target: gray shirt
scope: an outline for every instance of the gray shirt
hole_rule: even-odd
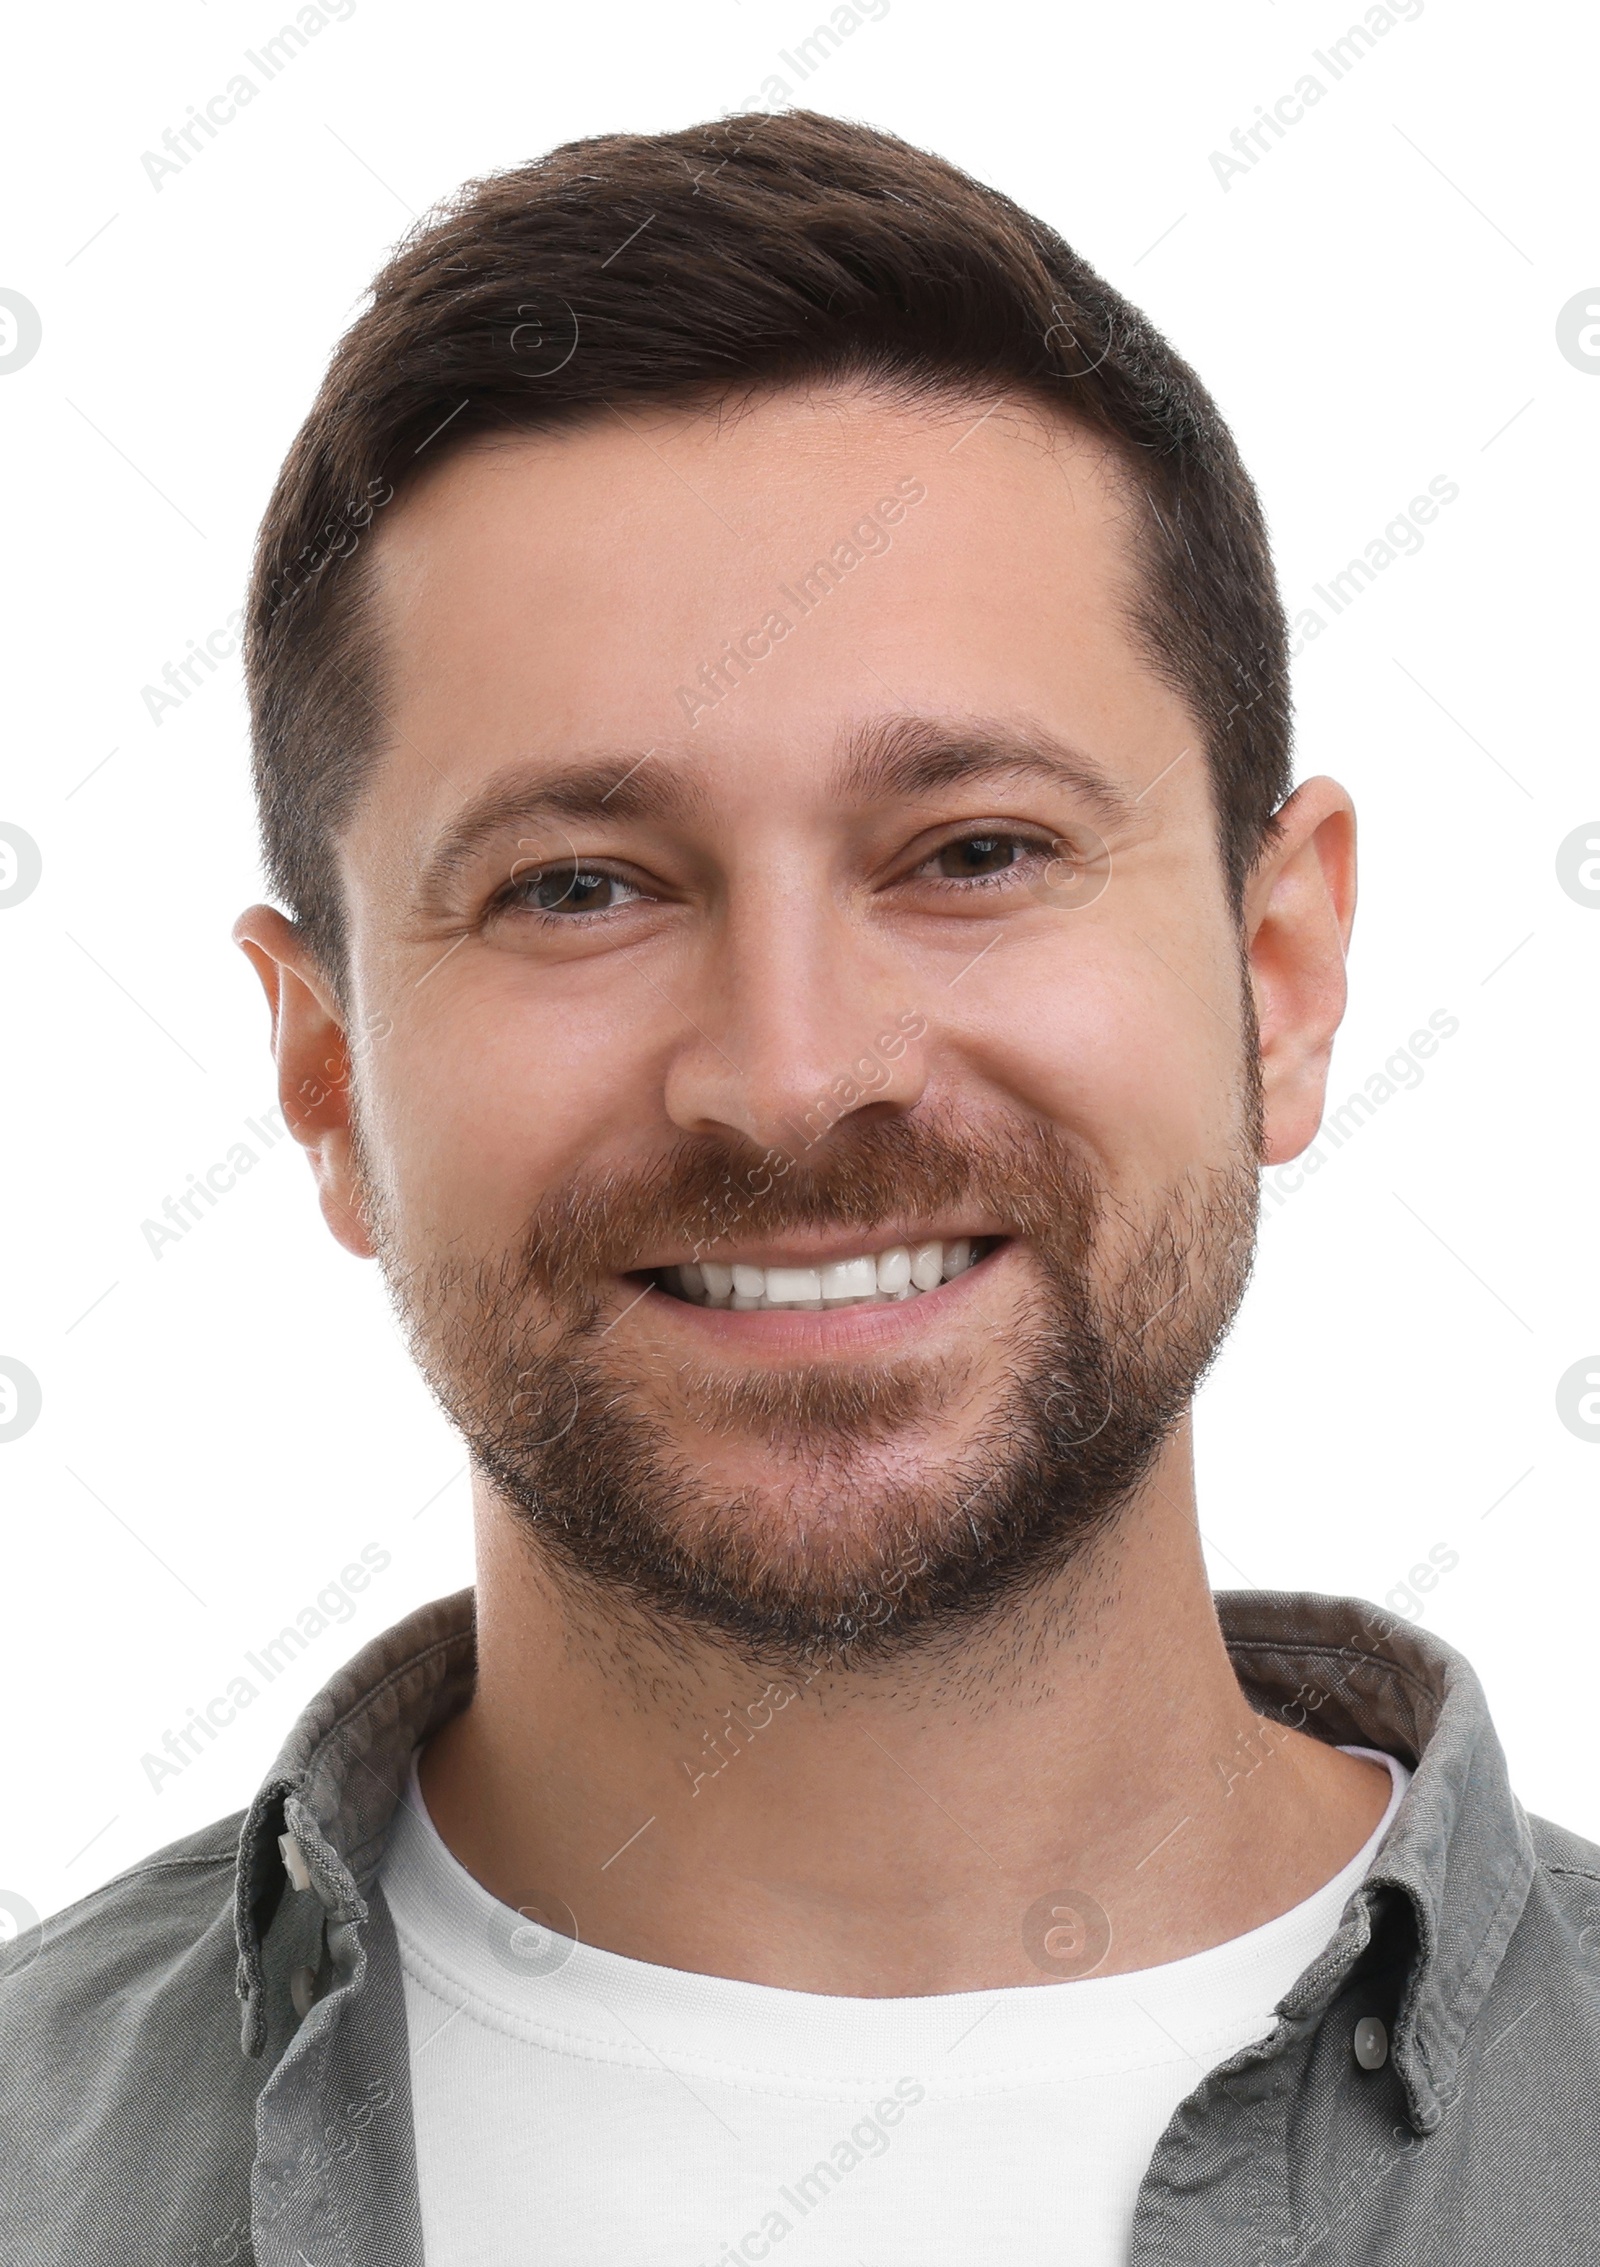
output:
[[[1274,2030],[1209,2073],[1177,2109],[1138,2193],[1131,2260],[1180,2267],[1574,2267],[1600,2259],[1600,1849],[1520,1809],[1473,1670],[1438,1639],[1356,1600],[1234,1591],[1216,1600],[1235,1671],[1257,1712],[1328,1739],[1396,1753],[1415,1773],[1384,1843],[1328,1944],[1279,2003]],[[376,1875],[413,1749],[466,1703],[476,1674],[472,1591],[428,1605],[367,1646],[305,1710],[249,1809],[163,1850],[0,1950],[0,2234],[13,2267],[422,2267],[402,1971]],[[528,2228],[525,2257],[539,2261],[538,2228]]]

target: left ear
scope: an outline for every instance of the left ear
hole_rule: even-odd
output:
[[[1331,778],[1317,777],[1302,784],[1277,813],[1278,832],[1254,868],[1245,892],[1244,923],[1259,1032],[1265,1119],[1262,1163],[1278,1163],[1299,1155],[1312,1140],[1321,1121],[1331,1047],[1347,1001],[1345,963],[1356,901],[1356,833],[1354,809],[1348,793]]]

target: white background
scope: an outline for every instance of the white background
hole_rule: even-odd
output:
[[[1592,191],[1595,64],[1578,11],[1425,5],[1336,83],[1311,58],[1362,13],[1338,0],[1162,0],[1128,8],[895,0],[802,85],[779,60],[826,13],[803,0],[554,9],[358,0],[159,190],[140,161],[293,13],[262,0],[172,0],[162,6],[24,12],[1,157],[11,224],[0,279],[41,311],[43,346],[0,384],[6,494],[7,750],[0,813],[41,845],[41,885],[0,917],[9,1116],[0,1348],[41,1380],[43,1415],[0,1452],[7,1585],[0,1885],[48,1913],[151,1849],[247,1801],[295,1713],[349,1652],[412,1606],[471,1578],[462,1452],[407,1364],[375,1276],[326,1237],[299,1152],[284,1140],[177,1245],[154,1257],[141,1228],[273,1098],[263,1001],[228,924],[259,891],[237,662],[154,724],[141,691],[239,607],[253,528],[330,349],[397,234],[458,181],[591,132],[677,127],[750,102],[775,71],[803,103],[882,124],[947,155],[1039,212],[1154,318],[1210,385],[1265,493],[1287,598],[1296,611],[1438,474],[1460,497],[1298,660],[1299,768],[1344,778],[1363,812],[1365,879],[1334,1098],[1361,1086],[1435,1009],[1460,1020],[1433,1060],[1267,1217],[1257,1283],[1201,1409],[1202,1515],[1216,1581],[1387,1597],[1434,1545],[1459,1554],[1420,1612],[1478,1666],[1526,1804],[1600,1838],[1592,1691],[1600,1449],[1559,1422],[1557,1380],[1600,1347],[1594,1159],[1597,911],[1557,886],[1557,845],[1596,816],[1592,432],[1600,379],[1557,352],[1557,313],[1600,277]],[[371,1541],[393,1558],[360,1601],[178,1778],[153,1791],[140,1760]],[[1311,69],[1328,94],[1224,188],[1210,156]]]

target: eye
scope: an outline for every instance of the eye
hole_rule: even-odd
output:
[[[638,899],[641,893],[618,875],[599,869],[565,863],[558,866],[520,875],[501,896],[496,910],[531,912],[542,917],[560,919],[613,912]]]
[[[934,863],[941,876],[949,879],[1002,872],[1013,864],[1022,847],[1014,838],[986,834],[967,837],[946,845],[936,855]]]
[[[932,879],[982,881],[1000,878],[1029,857],[1048,854],[1046,847],[1019,836],[994,830],[978,832],[949,841],[931,855],[919,872]]]

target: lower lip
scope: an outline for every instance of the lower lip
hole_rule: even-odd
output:
[[[988,1281],[1013,1248],[1010,1240],[1001,1241],[963,1273],[912,1299],[822,1310],[783,1308],[741,1310],[703,1306],[651,1288],[650,1301],[634,1300],[655,1322],[667,1317],[694,1332],[703,1344],[733,1352],[814,1358],[839,1353],[864,1353],[905,1342],[925,1328],[959,1312],[972,1287]]]

